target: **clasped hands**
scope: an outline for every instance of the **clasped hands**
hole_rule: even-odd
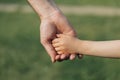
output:
[[[59,61],[67,60],[68,59],[72,60],[75,59],[75,58],[77,54],[58,54],[53,45],[52,46],[52,41],[56,38],[57,38],[56,34],[66,34],[70,36],[76,36],[76,33],[72,26],[67,19],[63,14],[61,11],[56,5],[53,0],[28,0],[28,1],[32,7],[39,16],[41,20],[40,29],[40,36],[41,42],[44,47],[46,50],[48,54],[51,58],[52,62]],[[81,58],[83,56],[81,55],[77,55]]]
[[[53,16],[50,16],[46,18],[41,19],[40,32],[41,38],[41,42],[44,47],[50,56],[52,61],[53,62],[57,61],[61,61],[69,59],[71,60],[75,59],[76,55],[77,54],[68,54],[70,53],[65,54],[61,54],[57,53],[53,45],[52,46],[52,41],[56,38],[57,38],[56,34],[66,34],[70,36],[76,36],[76,32],[75,31],[72,27],[71,25],[63,14],[59,12],[55,12]],[[79,55],[80,59],[82,56],[83,55]]]

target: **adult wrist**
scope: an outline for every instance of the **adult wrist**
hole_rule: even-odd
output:
[[[40,18],[49,16],[50,15],[56,11],[60,11],[58,7],[56,5],[53,0],[28,0],[28,1],[32,7],[39,16]]]
[[[62,15],[61,11],[57,10],[54,10],[50,12],[43,15],[39,16],[41,20],[50,19],[52,21],[53,21],[57,18],[58,18],[60,14]],[[59,14],[59,15],[58,16],[58,14]]]

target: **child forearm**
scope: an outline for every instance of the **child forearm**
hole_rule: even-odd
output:
[[[113,41],[82,41],[82,45],[79,46],[79,50],[78,51],[83,54],[87,55],[98,56],[103,57],[107,57],[120,58],[120,40],[115,40]]]

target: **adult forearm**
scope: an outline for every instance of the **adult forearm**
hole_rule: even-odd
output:
[[[33,8],[41,18],[46,17],[57,11],[60,11],[58,7],[56,5],[53,0],[28,0],[28,1]]]

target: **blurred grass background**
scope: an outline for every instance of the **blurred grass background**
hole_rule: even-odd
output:
[[[120,1],[118,0],[54,0],[57,4],[61,4],[70,5],[90,5],[103,6],[109,6],[116,7],[120,7]],[[27,0],[17,0],[19,1],[15,0],[0,0],[1,3],[16,3],[23,4],[27,4]]]
[[[52,64],[49,57],[42,46],[39,42],[39,24],[40,22],[38,16],[34,13],[30,13],[26,14],[18,12],[10,13],[0,12],[0,80],[120,80],[120,68],[119,70],[120,64],[119,65],[120,60],[118,59],[108,59],[97,57],[85,56],[83,59],[79,60],[77,59],[73,61],[66,61],[59,63]],[[120,39],[120,17],[116,16],[109,17],[103,16],[104,17],[90,15],[86,16],[82,15],[66,15],[67,17],[74,26],[78,34],[78,37],[82,39],[95,40],[109,40]],[[70,1],[64,0],[56,0],[56,2],[60,4],[77,5],[93,5],[110,6],[119,7],[120,1],[118,0],[68,0]],[[0,0],[1,3],[14,3],[27,4],[25,0],[18,0],[20,1],[12,0]]]

